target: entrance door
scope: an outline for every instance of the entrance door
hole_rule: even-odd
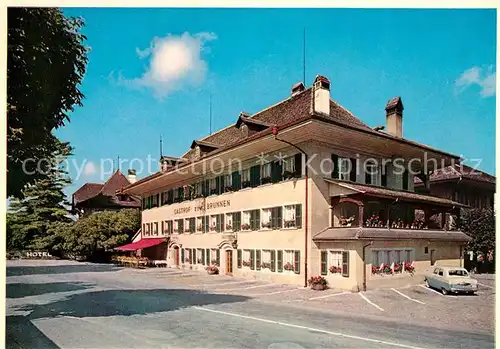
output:
[[[175,250],[175,262],[176,266],[179,266],[180,264],[180,251],[179,247],[175,247],[174,252]]]
[[[434,265],[436,261],[435,258],[436,250],[432,249],[430,252],[431,264],[432,267]]]
[[[232,250],[226,250],[226,274],[228,275],[232,275],[233,269],[233,263]]]

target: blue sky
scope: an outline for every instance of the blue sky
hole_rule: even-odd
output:
[[[81,88],[86,97],[84,105],[72,114],[71,123],[55,132],[59,137],[70,142],[75,147],[73,161],[84,170],[78,178],[75,165],[69,167],[75,183],[67,190],[68,195],[87,181],[102,182],[101,173],[111,169],[110,161],[101,164],[101,159],[147,159],[148,155],[158,160],[160,133],[164,139],[164,155],[181,156],[193,141],[209,133],[209,97],[212,93],[213,130],[220,129],[235,121],[241,111],[254,113],[289,96],[291,86],[302,79],[302,28],[306,27],[306,85],[310,85],[318,73],[331,80],[331,97],[372,127],[385,123],[384,106],[391,97],[401,96],[405,107],[403,122],[404,137],[468,158],[483,158],[480,169],[495,173],[495,110],[496,10],[382,10],[346,9],[141,9],[72,8],[63,10],[67,15],[84,17],[86,24],[84,31],[90,47],[88,70]],[[124,163],[122,170],[126,172],[130,163]],[[138,178],[148,174],[145,167]]]

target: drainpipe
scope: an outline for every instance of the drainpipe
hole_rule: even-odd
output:
[[[366,251],[366,247],[371,246],[373,243],[373,241],[369,241],[371,242],[363,246],[362,254],[363,256],[363,291],[366,291],[367,287],[366,286]]]
[[[309,240],[308,231],[308,171],[308,155],[306,152],[296,145],[287,141],[277,138],[278,132],[278,127],[274,126],[272,129],[272,133],[274,136],[275,140],[282,142],[289,145],[293,147],[303,154],[305,158],[305,164],[306,164],[304,172],[305,184],[305,214],[304,221],[305,219],[304,238],[304,257],[305,261],[304,266],[304,287],[308,287],[308,238]]]

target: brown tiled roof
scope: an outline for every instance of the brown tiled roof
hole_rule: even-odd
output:
[[[77,204],[90,199],[99,195],[107,196],[113,198],[112,201],[121,206],[140,207],[140,203],[136,198],[131,198],[132,201],[121,201],[114,197],[117,190],[130,184],[127,178],[117,169],[113,174],[104,184],[94,183],[86,183],[73,194],[74,204]]]
[[[73,199],[75,204],[85,201],[93,197],[97,196],[100,192],[103,186],[103,184],[97,183],[86,183],[76,191],[73,194]]]
[[[471,240],[469,236],[462,232],[458,231],[428,230],[398,229],[376,228],[333,228],[331,227],[317,233],[313,236],[313,240],[317,241],[340,240],[403,240],[420,239],[436,241],[446,241],[467,242]]]
[[[396,190],[369,185],[363,185],[347,181],[328,179],[325,181],[336,184],[342,187],[353,190],[359,193],[372,196],[390,198],[398,198],[406,201],[425,202],[443,206],[450,206],[465,207],[467,206],[454,201],[438,197],[428,195],[420,194],[413,192]]]
[[[456,180],[460,178],[460,177],[469,179],[475,181],[484,182],[494,184],[496,183],[496,177],[482,171],[475,169],[463,164],[458,165],[454,166],[450,166],[436,170],[430,176],[430,181],[432,182],[452,180]],[[423,184],[419,177],[414,176],[414,183],[418,185]]]
[[[101,194],[105,196],[114,196],[117,190],[125,186],[130,184],[130,183],[126,177],[118,170],[116,170],[113,174],[105,183],[100,193]]]

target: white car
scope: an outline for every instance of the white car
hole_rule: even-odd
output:
[[[461,267],[443,266],[436,266],[431,274],[427,275],[424,280],[427,287],[433,288],[441,291],[445,295],[449,293],[456,293],[454,294],[463,293],[474,294],[478,289],[477,280],[471,278],[467,270]]]

